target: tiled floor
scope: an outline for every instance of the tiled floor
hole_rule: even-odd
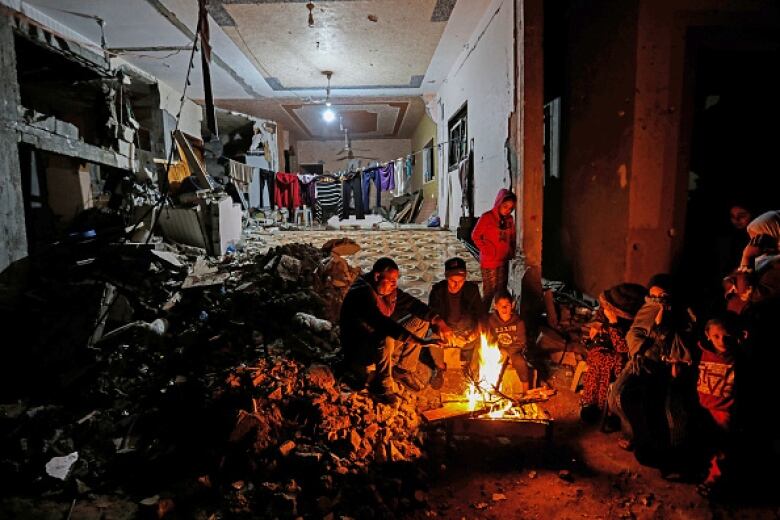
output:
[[[262,241],[268,247],[296,242],[309,243],[317,247],[334,238],[348,237],[356,241],[362,247],[359,252],[347,258],[350,264],[359,266],[364,272],[369,271],[375,260],[383,256],[389,256],[398,263],[401,271],[400,288],[427,302],[428,295],[432,284],[443,279],[443,265],[445,260],[454,256],[458,256],[466,260],[470,280],[481,282],[481,277],[478,263],[452,232],[429,230],[387,230],[385,231],[286,231],[269,234],[255,235],[257,241]]]

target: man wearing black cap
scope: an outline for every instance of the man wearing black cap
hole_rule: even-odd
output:
[[[430,324],[437,330],[441,338],[449,338],[450,331],[443,319],[418,299],[398,288],[399,268],[393,260],[385,257],[376,261],[371,271],[355,280],[347,293],[340,312],[340,325],[342,349],[345,367],[354,374],[365,375],[367,366],[376,364],[376,378],[371,390],[378,399],[393,405],[398,399],[395,380],[416,391],[423,388],[414,374],[422,345],[440,345],[447,340],[437,338],[425,339]]]
[[[451,346],[462,348],[462,355],[467,361],[471,358],[469,350],[473,349],[474,341],[478,338],[483,309],[479,288],[475,282],[467,281],[467,272],[465,260],[458,257],[452,257],[445,262],[445,279],[433,285],[429,297],[429,305],[433,312],[441,316],[453,332]],[[434,388],[440,384],[441,370],[445,369],[443,359],[443,351],[439,348],[432,347],[430,351],[435,365],[438,370],[431,383]]]

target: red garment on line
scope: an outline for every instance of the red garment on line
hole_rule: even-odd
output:
[[[290,212],[290,219],[294,214],[294,209],[300,207],[301,203],[301,199],[298,175],[290,173],[277,172],[275,185],[274,202],[279,208],[286,207]]]

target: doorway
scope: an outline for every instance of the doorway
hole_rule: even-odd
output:
[[[780,134],[776,123],[780,117],[780,82],[773,70],[780,57],[780,46],[776,36],[770,34],[764,42],[750,43],[750,39],[740,39],[730,35],[729,41],[743,41],[743,48],[720,48],[716,42],[727,40],[711,33],[694,34],[689,39],[689,100],[692,105],[685,242],[680,263],[681,277],[693,302],[722,301],[720,281],[724,275],[738,266],[741,241],[746,240],[746,232],[735,228],[730,221],[729,210],[735,204],[748,207],[754,217],[767,210],[780,208],[780,177],[774,153]]]

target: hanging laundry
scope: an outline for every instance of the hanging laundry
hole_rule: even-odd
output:
[[[275,204],[281,208],[284,207],[289,210],[289,218],[291,222],[294,217],[294,210],[300,206],[301,202],[299,184],[299,180],[297,174],[277,172],[275,182]]]
[[[316,200],[316,190],[315,181],[318,175],[314,174],[298,174],[300,184],[302,203],[310,207],[314,207]]]
[[[463,216],[474,216],[473,199],[473,193],[474,189],[473,184],[473,152],[470,150],[466,158],[461,161],[458,166],[458,175],[462,192],[461,206]]]
[[[359,172],[354,172],[346,175],[342,180],[343,194],[341,218],[343,220],[349,218],[350,200],[353,199],[356,218],[361,219],[365,218],[363,202],[363,198],[361,195],[361,176]]]
[[[394,196],[401,196],[404,192],[404,162],[403,157],[395,160],[394,168],[395,184]]]
[[[243,191],[247,191],[248,187],[252,180],[252,178],[256,169],[251,166],[241,163],[231,159],[228,159],[229,168],[229,177],[236,182]]]
[[[258,168],[259,176],[260,203],[261,207],[266,207],[264,204],[264,187],[267,187],[268,197],[268,205],[267,207],[272,208],[274,204],[273,201],[275,197],[275,184],[276,172],[262,168]]]
[[[382,191],[391,191],[395,189],[394,166],[394,162],[390,162],[383,166],[378,169],[378,173],[380,181],[380,187]]]
[[[372,207],[370,201],[370,186],[373,181],[375,186],[376,198],[375,196],[376,203],[374,207],[378,207],[381,206],[381,194],[380,196],[381,189],[379,172],[379,168],[368,168],[362,172],[362,196],[363,206],[365,210],[369,210]]]
[[[343,201],[342,196],[342,185],[340,181],[334,177],[329,175],[320,176],[314,181],[316,190],[316,219],[324,224],[332,215],[340,215],[342,212]]]

